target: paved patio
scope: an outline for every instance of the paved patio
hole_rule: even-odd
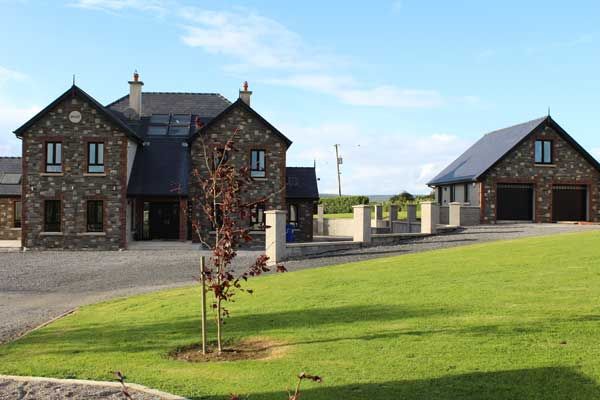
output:
[[[142,246],[137,249],[117,252],[81,251],[46,251],[10,252],[0,255],[0,327],[0,342],[7,341],[30,329],[75,307],[113,298],[178,286],[193,284],[199,268],[199,255],[211,255],[192,244],[172,242],[168,247],[156,243],[154,251]],[[599,225],[520,224],[516,225],[494,225],[471,227],[459,232],[411,240],[392,246],[357,249],[317,258],[285,262],[286,268],[291,271],[376,258],[505,239],[595,230],[600,229]],[[262,252],[258,250],[241,250],[234,266],[239,270],[246,267]]]

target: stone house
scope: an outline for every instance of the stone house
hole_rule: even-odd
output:
[[[452,202],[459,202],[465,205],[479,208],[479,223],[495,223],[499,221],[529,221],[541,223],[565,221],[600,221],[600,211],[598,200],[600,185],[600,164],[549,116],[548,116],[486,134],[427,184],[435,190],[436,200],[440,206],[440,219],[444,214],[444,209]]]
[[[308,185],[311,196],[300,199],[287,197],[287,181],[286,152],[292,142],[249,106],[251,94],[246,85],[235,103],[216,93],[141,92],[143,84],[137,72],[129,83],[130,93],[105,106],[74,85],[14,133],[22,140],[21,185],[22,195],[21,226],[22,246],[28,248],[93,249],[112,249],[127,248],[128,243],[139,240],[187,240],[192,239],[190,210],[199,209],[194,200],[200,188],[194,178],[194,170],[202,171],[204,152],[201,142],[215,149],[237,128],[239,133],[235,140],[237,150],[227,162],[240,166],[248,166],[253,177],[252,188],[245,194],[248,199],[267,198],[266,202],[257,204],[249,221],[258,236],[264,228],[264,211],[271,209],[290,209],[289,217],[299,240],[312,240],[313,217],[298,213],[298,208],[313,207],[318,198],[314,168],[297,183],[301,186]],[[7,234],[0,230],[0,239],[6,239]]]

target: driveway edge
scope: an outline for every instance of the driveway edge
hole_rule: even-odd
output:
[[[47,378],[45,377],[21,376],[0,375],[0,379],[12,380],[18,382],[34,382],[64,384],[70,384],[100,387],[108,387],[121,389],[122,385],[118,382],[72,379]],[[158,390],[152,389],[142,385],[133,383],[126,383],[126,387],[133,390],[155,396],[157,396],[165,400],[188,400],[187,398],[160,391]]]

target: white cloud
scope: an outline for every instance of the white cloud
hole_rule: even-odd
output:
[[[17,139],[13,133],[13,131],[35,115],[40,110],[40,106],[22,107],[16,107],[0,102],[0,156],[15,156],[21,154],[21,141]]]
[[[304,43],[301,37],[278,22],[253,12],[245,10],[237,12],[227,11],[210,11],[192,7],[183,9],[180,15],[186,22],[184,27],[185,33],[182,37],[183,42],[189,46],[201,48],[211,54],[221,54],[229,57],[236,62],[225,67],[227,71],[269,70],[279,72],[283,77],[262,79],[267,83],[303,89],[334,96],[344,103],[359,106],[407,108],[428,108],[440,106],[444,103],[441,94],[434,90],[412,89],[402,88],[386,84],[378,85],[359,84],[352,75],[338,72],[334,73],[329,70],[339,69],[342,57],[326,56],[320,51]]]
[[[334,143],[339,143],[344,163],[342,167],[342,191],[347,194],[394,194],[406,190],[416,193],[425,193],[429,191],[426,182],[464,151],[471,143],[456,136],[446,133],[432,134],[423,136],[409,132],[380,132],[375,136],[355,125],[346,123],[328,123],[310,127],[283,126],[284,131],[295,143],[288,153],[288,164],[293,165],[311,165],[316,159],[318,175],[320,179],[319,188],[322,193],[336,193],[337,187]]]
[[[265,83],[288,86],[328,94],[336,97],[345,104],[360,106],[366,106],[400,108],[430,108],[442,105],[444,100],[440,93],[434,90],[404,89],[389,85],[385,85],[368,88],[363,88],[350,76],[336,76],[325,74],[304,74],[300,75],[293,75],[286,78],[264,79]]]
[[[21,143],[12,132],[39,111],[41,107],[35,106],[30,106],[22,107],[14,106],[12,101],[6,98],[3,90],[0,93],[0,155],[5,156],[21,155]],[[27,81],[29,78],[26,74],[0,65],[0,90],[10,83],[21,82]]]
[[[27,79],[28,79],[27,75],[18,71],[13,70],[2,66],[0,66],[0,87],[9,81],[23,81]]]
[[[242,66],[272,69],[310,69],[320,67],[319,56],[311,53],[309,49],[305,47],[300,36],[276,21],[247,10],[238,12],[220,11],[213,11],[192,7],[187,7],[180,12],[180,16],[186,21],[185,33],[182,37],[183,42],[192,47],[199,47],[212,54],[221,54],[232,57]]]
[[[116,12],[132,9],[142,11],[146,11],[164,13],[168,11],[168,5],[173,2],[166,0],[77,0],[69,4],[72,6],[79,8]]]
[[[308,90],[336,97],[343,103],[358,106],[404,108],[429,108],[441,106],[448,101],[438,91],[430,89],[408,88],[382,83],[376,84],[359,81],[342,67],[350,64],[343,56],[335,55],[330,51],[307,44],[301,36],[277,21],[245,8],[215,11],[197,7],[184,7],[175,0],[76,0],[72,5],[76,7],[114,12],[129,9],[169,12],[183,30],[181,40],[188,46],[201,49],[207,53],[228,57],[231,61],[223,67],[225,71],[236,75],[252,73],[263,82]],[[401,1],[392,2],[393,9],[401,7]],[[260,79],[260,74],[268,73],[271,77]],[[278,76],[272,78],[274,71]]]

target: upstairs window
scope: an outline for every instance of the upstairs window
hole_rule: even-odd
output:
[[[44,232],[61,232],[61,200],[46,200],[44,203]]]
[[[104,143],[88,143],[88,173],[105,173],[104,164]]]
[[[263,178],[266,176],[265,167],[265,150],[251,150],[251,177],[256,178]]]
[[[153,136],[186,136],[189,134],[191,122],[191,114],[153,114],[150,118],[150,124],[148,128],[148,135]]]
[[[14,228],[21,228],[21,217],[22,205],[21,201],[15,201],[14,204],[14,219],[13,217],[14,225],[13,223]]]
[[[45,172],[52,173],[62,173],[62,142],[46,142],[46,165]]]
[[[103,200],[87,200],[87,232],[103,232]]]
[[[535,164],[552,164],[553,162],[552,145],[552,141],[548,140],[535,140]]]

